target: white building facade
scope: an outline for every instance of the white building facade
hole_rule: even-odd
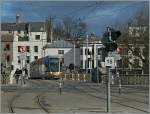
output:
[[[73,47],[75,46],[71,43],[63,40],[59,40],[52,43],[53,44],[48,44],[44,46],[44,56],[55,56],[60,57],[61,60],[64,66],[69,66],[70,64],[74,64],[74,65],[79,67],[80,65],[80,49],[76,47]]]
[[[90,69],[95,68],[98,66],[96,65],[100,65],[104,66],[104,62],[102,62],[102,50],[104,46],[103,45],[100,41],[94,41],[92,42],[84,42],[80,44],[80,65],[81,67],[79,68],[84,69]]]
[[[11,68],[12,66],[11,72],[12,76],[17,68],[22,69],[22,68],[27,67],[29,68],[30,62],[31,62],[35,60],[44,56],[43,47],[47,42],[46,35],[45,27],[45,23],[43,22],[33,22],[29,23],[18,23],[20,24],[12,23],[2,23],[2,30],[1,30],[3,34],[11,34],[13,35],[12,46],[11,48],[12,52],[10,56],[11,56],[12,60],[11,61]],[[25,48],[25,51],[23,52],[22,53],[20,49],[23,47]]]

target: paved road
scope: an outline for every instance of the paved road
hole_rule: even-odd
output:
[[[78,113],[83,112],[87,113],[87,112],[91,113],[93,112],[106,113],[107,100],[106,93],[106,85],[91,83],[79,82],[69,81],[65,81],[62,87],[62,92],[60,95],[59,88],[59,81],[53,80],[27,80],[27,85],[23,87],[15,85],[2,86],[2,103],[1,101],[2,108],[2,112],[23,113],[31,113],[35,112],[42,113],[52,113],[50,112],[57,113]],[[138,87],[132,86],[123,86],[122,88],[122,92],[120,95],[118,92],[118,87],[114,86],[111,86],[111,112],[116,113],[122,113],[126,112],[131,113],[148,113],[148,102],[149,98],[148,89],[147,87],[136,86]]]

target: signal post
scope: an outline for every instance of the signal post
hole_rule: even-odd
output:
[[[117,31],[109,27],[107,27],[107,31],[104,34],[102,39],[101,40],[103,44],[105,47],[105,51],[107,52],[107,56],[105,58],[105,65],[107,68],[108,75],[107,80],[107,111],[109,114],[110,110],[110,81],[111,81],[110,79],[112,75],[112,69],[114,69],[115,68],[117,64],[116,65],[117,60],[120,60],[121,58],[119,54],[118,54],[116,50],[117,50],[118,46],[116,42],[116,41],[119,37],[121,34],[121,32],[119,31]]]

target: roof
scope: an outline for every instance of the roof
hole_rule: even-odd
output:
[[[17,23],[2,23],[1,26],[1,31],[15,31],[19,30],[24,31],[25,29],[26,24],[29,24],[30,26],[30,31],[33,32],[40,32],[45,30],[45,23],[43,22],[30,22],[28,23],[21,23],[17,25],[15,24]]]
[[[1,31],[8,31],[21,30],[25,30],[25,23],[21,23],[17,25],[15,24],[17,23],[2,23],[1,26]]]
[[[45,31],[45,23],[43,22],[32,22],[28,24],[30,25],[30,31],[33,32],[38,32]]]
[[[73,48],[73,44],[70,43],[64,40],[59,40],[55,42],[53,42],[52,44],[48,44],[44,47],[47,48]]]

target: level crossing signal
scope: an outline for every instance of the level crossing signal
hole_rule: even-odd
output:
[[[113,51],[117,50],[118,46],[116,42],[116,40],[120,37],[121,33],[122,32],[113,29],[109,27],[107,27],[107,31],[103,34],[103,38],[101,40],[104,46],[105,46],[105,49],[108,53],[109,51]]]

